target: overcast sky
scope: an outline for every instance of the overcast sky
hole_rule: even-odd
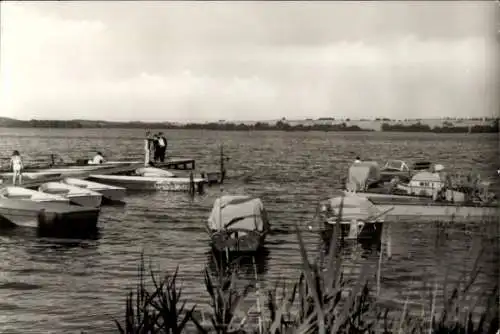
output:
[[[1,70],[0,116],[21,118],[57,119],[156,120],[200,120],[204,119],[249,120],[341,116],[354,118],[384,116],[398,118],[496,115],[499,109],[494,94],[498,95],[498,45],[496,41],[498,5],[487,1],[403,2],[221,2],[115,1],[35,2],[19,3],[3,1],[1,5]]]

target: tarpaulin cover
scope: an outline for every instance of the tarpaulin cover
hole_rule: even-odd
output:
[[[368,199],[354,194],[352,195],[347,195],[343,197],[344,198],[342,208],[342,220],[351,220],[353,219],[358,220],[365,221],[370,218],[374,218],[382,212]],[[341,196],[331,198],[327,201],[333,210],[333,216],[338,217],[340,210],[342,200]]]
[[[215,200],[211,213],[208,220],[208,227],[212,230],[234,229],[256,231],[262,231],[268,227],[268,224],[264,208],[262,201],[258,198],[242,195],[225,195]]]
[[[379,180],[380,180],[380,168],[377,162],[369,161],[365,162],[361,162],[355,163],[349,168],[348,177],[346,184],[346,189],[350,191],[365,191],[368,185]]]

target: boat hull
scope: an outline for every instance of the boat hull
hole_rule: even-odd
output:
[[[123,187],[130,190],[151,191],[170,191],[189,192],[191,188],[191,182],[189,178],[181,178],[153,177],[131,176],[99,175],[90,175],[88,179],[96,182]],[[198,178],[193,180],[195,191],[202,194],[203,190],[204,180]]]
[[[227,251],[232,253],[239,252],[244,253],[257,252],[263,247],[267,232],[249,231],[242,232],[240,231],[223,231],[209,230],[209,234],[211,239],[211,245],[214,250],[220,252],[225,252]]]
[[[4,223],[7,222],[12,225],[8,227],[24,227],[35,228],[45,234],[71,236],[83,236],[97,232],[97,225],[99,214],[99,209],[93,208],[84,208],[67,204],[51,203],[40,203],[21,200],[5,199],[0,199],[0,214]]]
[[[383,222],[365,223],[361,229],[355,234],[355,237],[350,237],[350,228],[351,230],[350,222],[342,222],[340,225],[340,233],[339,237],[342,239],[370,240],[380,239],[383,227]],[[329,243],[332,239],[335,226],[335,224],[331,224],[325,222],[320,232],[321,238],[325,243]]]
[[[88,194],[90,195],[69,195],[68,198],[71,202],[71,203],[84,207],[96,208],[101,206],[102,202],[102,197],[104,197],[100,194],[96,195],[92,195]]]
[[[90,189],[97,192],[101,194],[103,198],[103,200],[111,202],[123,202],[126,196],[126,189],[117,187],[113,189],[101,189],[95,188],[97,189]]]

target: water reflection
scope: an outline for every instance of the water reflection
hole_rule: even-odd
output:
[[[334,241],[335,242],[336,252],[340,251],[346,255],[350,253],[354,253],[359,252],[362,257],[367,257],[382,250],[382,233],[374,233],[374,234],[353,240],[343,238],[339,238]],[[322,247],[324,252],[328,252],[331,241],[323,239]]]
[[[50,238],[54,240],[59,240],[58,243],[63,244],[68,244],[68,240],[72,240],[76,241],[81,240],[81,241],[92,240],[92,241],[99,240],[101,236],[101,231],[97,226],[96,228],[76,233],[71,233],[55,231],[48,231],[36,230],[36,234],[38,238]]]
[[[239,253],[241,254],[229,253],[227,254],[215,252],[211,250],[206,252],[208,268],[214,273],[219,271],[234,270],[242,278],[249,280],[254,280],[255,278],[266,274],[268,269],[268,264],[270,255],[270,251],[265,246],[259,251],[252,254],[247,254]]]
[[[11,238],[21,238],[31,242],[37,240],[42,243],[48,240],[53,244],[58,244],[67,247],[77,247],[82,244],[87,244],[90,242],[94,242],[100,239],[101,235],[101,231],[97,229],[84,234],[80,234],[76,236],[70,236],[53,232],[50,233],[42,231],[34,227],[14,226],[7,228],[0,228],[0,236]]]

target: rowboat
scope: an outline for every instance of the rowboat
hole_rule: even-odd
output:
[[[69,199],[58,195],[45,193],[40,191],[28,189],[22,187],[12,186],[8,186],[0,189],[0,197],[5,198],[24,200],[38,202],[63,203],[69,204]]]
[[[37,228],[41,231],[50,233],[72,235],[77,235],[95,232],[97,228],[97,222],[99,214],[99,209],[93,208],[85,208],[78,206],[59,203],[37,202],[15,199],[0,198],[0,221],[5,224],[9,224],[15,226]]]
[[[88,179],[95,182],[124,187],[130,190],[170,191],[190,191],[194,188],[197,192],[202,193],[205,180],[201,178],[192,178],[194,179],[187,178],[175,177],[171,178],[167,177],[150,177],[127,175],[110,175],[90,174]]]
[[[103,198],[109,201],[116,202],[123,201],[126,195],[126,188],[122,187],[108,185],[90,181],[80,179],[76,178],[71,178],[70,177],[63,179],[63,183],[81,188],[87,189],[102,194]]]
[[[211,239],[212,247],[217,251],[242,252],[253,252],[257,251],[263,246],[266,236],[270,230],[270,226],[264,206],[261,199],[243,195],[226,195],[216,199],[211,212],[207,221],[207,231]]]
[[[48,182],[41,185],[37,190],[50,194],[55,194],[63,196],[69,199],[73,203],[81,206],[88,207],[100,207],[102,200],[102,196],[100,193],[90,190],[67,184],[60,182]]]

